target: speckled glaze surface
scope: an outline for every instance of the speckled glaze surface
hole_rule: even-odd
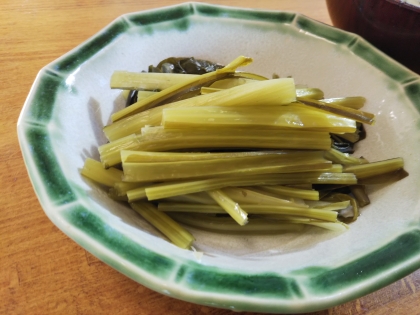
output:
[[[177,6],[124,15],[87,41],[41,70],[33,85],[18,121],[18,134],[27,169],[37,195],[47,215],[63,232],[101,260],[138,282],[166,295],[196,303],[229,309],[279,313],[294,313],[314,311],[340,304],[378,289],[420,268],[420,162],[420,77],[381,53],[359,37],[325,25],[293,12],[259,11],[194,3],[187,3]],[[79,172],[86,157],[98,158],[97,146],[106,142],[101,130],[109,121],[109,116],[124,104],[118,91],[109,89],[110,76],[114,70],[140,71],[170,56],[191,56],[227,63],[239,55],[254,57],[255,61],[247,70],[270,76],[274,73],[284,76],[292,75],[297,83],[320,88],[330,97],[360,95],[367,97],[366,110],[377,114],[377,124],[368,128],[368,137],[358,148],[358,153],[372,161],[399,156],[403,157],[410,176],[390,186],[376,187],[371,191],[372,203],[345,234],[337,234],[310,229],[299,235],[289,234],[278,236],[222,236],[208,232],[191,230],[196,237],[196,249],[204,253],[201,257],[172,245],[130,209],[109,199],[104,191],[82,178]]]

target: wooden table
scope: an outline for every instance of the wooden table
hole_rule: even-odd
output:
[[[210,308],[176,300],[156,293],[132,281],[95,258],[68,238],[51,223],[42,210],[29,181],[17,140],[16,123],[23,104],[38,71],[44,66],[62,55],[94,34],[121,14],[175,4],[180,1],[168,0],[138,1],[130,0],[94,0],[90,1],[74,0],[53,1],[49,0],[3,0],[0,4],[0,77],[1,125],[0,176],[1,180],[0,223],[0,314],[211,314],[216,315],[235,314],[230,311]],[[312,314],[420,314],[420,270],[398,282],[370,295],[334,308]],[[232,0],[228,1],[214,0],[209,3],[258,8],[297,11],[327,24],[331,24],[324,0]]]

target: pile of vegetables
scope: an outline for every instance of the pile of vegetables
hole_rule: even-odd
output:
[[[224,233],[280,233],[304,230],[307,225],[334,231],[346,231],[359,215],[360,209],[370,203],[366,190],[366,185],[397,181],[407,176],[402,158],[371,162],[363,157],[354,156],[355,144],[365,138],[364,124],[374,125],[375,115],[361,110],[366,100],[362,97],[325,98],[323,92],[316,88],[298,87],[292,78],[266,78],[260,75],[236,70],[251,63],[251,58],[240,56],[225,66],[191,58],[170,58],[142,73],[116,71],[111,78],[111,88],[123,90],[129,106],[112,114],[110,124],[103,129],[109,142],[99,147],[100,161],[87,158],[81,174],[106,187],[111,198],[127,203],[175,244],[182,248],[191,248],[195,238],[185,227],[189,226]]]

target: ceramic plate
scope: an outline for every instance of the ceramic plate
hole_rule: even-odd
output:
[[[309,312],[331,307],[359,297],[392,283],[420,267],[420,162],[420,78],[380,52],[358,36],[338,30],[293,12],[261,11],[186,2],[182,5],[123,15],[93,37],[41,70],[29,94],[18,123],[18,134],[28,172],[39,200],[48,217],[67,235],[98,258],[134,280],[163,294],[195,303],[236,310],[287,313]],[[359,95],[367,97],[366,110],[377,114],[377,124],[368,128],[368,137],[358,148],[358,153],[372,161],[400,156],[404,158],[410,176],[392,185],[377,187],[371,191],[372,204],[364,209],[361,216],[346,233],[341,234],[312,230],[301,235],[264,236],[254,237],[221,236],[208,232],[192,230],[197,240],[194,247],[205,254],[201,257],[193,252],[179,249],[171,244],[126,206],[109,200],[104,191],[83,179],[79,172],[86,157],[98,158],[97,146],[106,142],[101,128],[108,123],[111,114],[124,105],[119,91],[108,88],[113,70],[141,71],[169,56],[191,56],[227,63],[240,55],[252,56],[256,61],[246,69],[264,75],[294,76],[296,83],[321,88],[328,97]]]

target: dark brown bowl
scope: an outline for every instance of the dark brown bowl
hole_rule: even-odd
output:
[[[415,72],[420,74],[420,8],[397,0],[326,0],[328,9],[333,25],[344,30],[355,33],[361,36],[390,56]]]

